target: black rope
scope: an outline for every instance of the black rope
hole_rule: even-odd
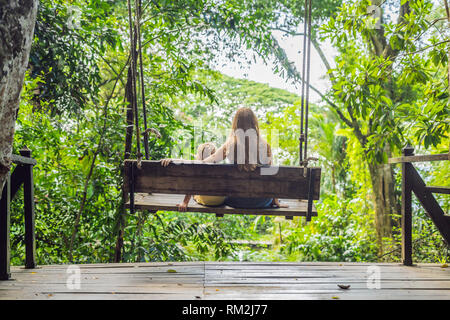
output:
[[[140,73],[140,77],[141,97],[143,114],[144,130],[144,145],[145,159],[149,161],[148,131],[147,122],[146,104],[145,95],[145,89],[143,71],[142,51],[141,36],[140,28],[141,14],[141,7],[142,5],[141,0],[137,0],[139,4],[136,4],[136,24],[137,36],[139,47],[139,51]]]
[[[132,97],[133,97],[132,101],[135,117],[136,136],[137,142],[137,158],[139,163],[142,157],[142,153],[140,151],[140,139],[139,120],[137,104],[137,86],[136,82],[137,78],[136,74],[137,70],[136,63],[136,37],[133,26],[132,12],[131,7],[131,1],[127,0],[128,7],[129,29],[130,35],[131,57],[131,73],[132,93]]]
[[[308,41],[307,64],[307,69],[306,90],[306,94],[305,123],[305,129],[304,152],[304,158],[307,164],[308,159],[307,155],[308,139],[308,131],[309,109],[309,100],[310,78],[310,73],[311,45],[311,35],[312,5],[311,0],[309,0],[308,25]]]
[[[305,0],[304,17],[303,59],[302,72],[301,116],[300,126],[299,149],[299,161],[301,166],[307,166],[308,159],[307,158],[307,146],[308,124],[309,100],[309,92],[310,70],[310,60],[311,38],[311,0]]]
[[[301,98],[301,113],[300,126],[299,149],[299,160],[301,166],[303,162],[303,152],[304,130],[303,126],[304,120],[304,102],[305,80],[306,58],[306,41],[307,17],[307,10],[308,0],[305,0],[304,17],[304,27],[303,48],[303,52],[302,75],[302,89]]]

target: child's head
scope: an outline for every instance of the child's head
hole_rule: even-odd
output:
[[[196,159],[199,160],[203,160],[207,158],[211,155],[215,153],[216,149],[215,145],[213,143],[209,142],[202,144],[198,147],[197,152]]]

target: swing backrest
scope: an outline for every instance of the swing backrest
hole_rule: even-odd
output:
[[[244,197],[274,197],[286,199],[308,199],[309,192],[309,174],[313,174],[312,200],[319,200],[321,169],[316,167],[306,169],[302,167],[286,166],[259,167],[252,172],[240,171],[236,165],[224,164],[198,164],[175,162],[166,167],[162,167],[160,161],[141,161],[141,165],[138,169],[136,160],[126,160],[124,164],[124,191],[129,194],[131,185],[134,193],[191,194]]]

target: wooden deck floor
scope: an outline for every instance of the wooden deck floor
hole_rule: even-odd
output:
[[[202,300],[217,299],[269,299],[273,300],[320,299],[450,299],[450,269],[433,264],[420,264],[411,268],[396,264],[330,263],[270,263],[234,262],[185,262],[179,263],[96,264],[90,265],[80,265],[80,289],[70,289],[67,285],[76,273],[68,273],[68,265],[41,266],[37,269],[27,270],[20,267],[12,267],[12,280],[0,281],[0,299],[168,299],[172,300],[183,299]],[[377,283],[370,280],[377,278],[378,273],[380,289],[369,289],[368,284],[373,287]],[[338,284],[351,286],[346,290],[339,288]]]

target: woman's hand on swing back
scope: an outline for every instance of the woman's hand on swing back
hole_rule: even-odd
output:
[[[168,159],[163,159],[161,160],[161,164],[163,167],[167,167],[173,160],[174,159],[166,158]]]

